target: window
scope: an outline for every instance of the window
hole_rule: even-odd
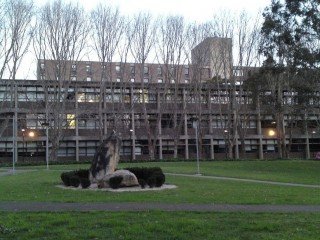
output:
[[[130,67],[130,72],[131,74],[135,74],[135,66],[133,65],[131,66]]]
[[[122,79],[118,78],[117,77],[116,82],[121,82],[121,80]]]
[[[135,79],[133,78],[130,79],[131,82],[135,82]]]
[[[144,67],[144,74],[149,74],[149,67],[145,66]]]
[[[143,82],[146,83],[150,82],[149,81],[149,79],[148,78],[144,78]]]
[[[90,65],[86,65],[86,72],[90,74],[91,72],[91,66]]]
[[[175,69],[176,68],[172,67],[170,69],[170,74],[172,77],[175,73]]]
[[[157,72],[158,76],[162,76],[162,69],[160,65],[157,69]]]
[[[70,80],[71,78],[71,81],[76,81],[77,80],[76,76],[71,76]]]
[[[185,75],[189,75],[189,68],[187,67],[184,68],[184,73]]]
[[[189,83],[189,80],[185,79],[184,81],[185,83]]]
[[[243,76],[244,75],[242,70],[234,70],[234,75],[237,76]]]
[[[163,83],[163,79],[158,79],[157,82],[159,83]]]
[[[75,114],[67,114],[67,127],[70,129],[74,129],[75,127],[75,123],[76,125],[75,120]]]
[[[175,80],[173,79],[172,78],[171,83],[175,83]]]
[[[75,70],[76,68],[76,64],[72,64],[72,69]]]
[[[91,77],[87,77],[86,80],[87,81],[92,81],[92,78]]]
[[[116,67],[116,72],[119,73],[120,73],[121,69],[121,68],[118,64]]]

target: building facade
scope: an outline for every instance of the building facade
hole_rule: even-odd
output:
[[[51,153],[55,150],[56,160],[65,159],[78,161],[91,160],[102,139],[107,137],[114,129],[122,139],[121,158],[134,161],[153,158],[161,160],[170,158],[191,159],[197,158],[197,144],[201,158],[212,160],[230,158],[268,159],[278,157],[279,143],[275,117],[263,106],[258,107],[249,93],[240,85],[235,84],[239,75],[243,78],[247,73],[238,74],[238,68],[214,69],[213,63],[183,65],[167,64],[115,63],[106,63],[81,61],[75,62],[68,61],[38,60],[38,80],[0,80],[0,162],[10,161],[17,148],[16,161],[32,160],[37,161],[44,161],[47,142]],[[290,157],[305,158],[314,158],[320,150],[320,135],[318,129],[318,123],[320,118],[319,105],[314,105],[315,113],[308,117],[308,123],[305,128],[305,120],[299,115],[295,116],[294,124],[292,124],[293,114],[284,113],[285,143]],[[290,105],[292,101],[292,91],[283,91],[282,95],[283,101]],[[225,81],[212,81],[216,75]],[[210,44],[216,48],[217,40],[213,39]]]

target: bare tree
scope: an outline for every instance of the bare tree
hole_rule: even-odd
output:
[[[1,82],[4,77],[14,81],[7,81],[6,89],[4,99],[10,99],[13,104],[11,107],[13,109],[13,160],[17,162],[18,154],[17,147],[18,125],[18,93],[17,84],[15,83],[17,72],[20,66],[21,62],[27,51],[31,40],[32,32],[32,27],[31,22],[33,14],[33,5],[31,1],[13,0],[5,0],[0,2],[0,76]],[[0,138],[4,131],[4,129],[8,126],[9,120],[12,116],[11,113],[0,114]],[[1,101],[0,105],[1,109],[4,103],[5,105],[7,101]]]
[[[186,62],[187,58],[184,54],[184,50],[186,39],[186,26],[183,17],[175,16],[170,16],[159,20],[158,36],[157,41],[157,60],[162,66],[158,76],[162,82],[158,85],[161,86],[161,94],[159,94],[159,100],[162,104],[158,107],[158,126],[160,132],[162,127],[169,128],[167,134],[172,137],[174,145],[174,158],[178,158],[178,148],[184,120],[184,114],[187,106],[182,104],[183,99],[182,98],[183,94],[181,88],[179,87],[185,70],[183,66]],[[161,123],[163,113],[166,113],[167,119],[166,118],[167,126],[162,126]],[[160,156],[162,156],[161,148],[162,144],[159,142],[160,150]],[[161,143],[161,132],[159,140]]]
[[[43,120],[50,123],[50,142],[52,143],[50,159],[56,159],[61,139],[63,138],[63,129],[71,127],[69,122],[74,122],[74,106],[68,106],[67,101],[70,95],[74,94],[74,89],[69,88],[71,79],[72,69],[76,62],[81,59],[82,55],[86,48],[86,40],[88,33],[88,26],[86,20],[86,16],[83,9],[77,5],[74,5],[70,3],[66,4],[59,0],[49,3],[39,10],[34,41],[34,49],[39,62],[40,76],[43,82],[43,86],[45,90],[45,97],[46,119]],[[51,62],[45,60],[52,60],[53,66],[47,65]]]
[[[152,18],[150,14],[144,13],[140,13],[133,18],[131,30],[133,34],[132,35],[132,39],[130,47],[132,55],[135,61],[139,66],[139,77],[141,81],[140,90],[141,91],[140,100],[143,118],[144,126],[146,131],[148,144],[149,158],[154,160],[155,156],[155,151],[156,141],[152,140],[158,135],[158,128],[153,129],[150,121],[155,120],[149,116],[147,109],[148,96],[148,86],[147,88],[148,83],[144,81],[145,65],[148,57],[154,44],[155,39],[156,25]]]
[[[255,71],[255,67],[259,65],[259,57],[260,29],[259,15],[255,18],[250,17],[246,12],[241,12],[236,18],[235,25],[233,43],[233,50],[235,53],[234,64],[234,68],[232,73],[233,83],[235,88],[234,97],[233,95],[235,112],[238,117],[237,126],[236,126],[241,144],[240,152],[243,159],[245,157],[246,149],[245,139],[246,137],[248,128],[252,125],[258,129],[260,137],[259,142],[259,157],[262,158],[262,149],[261,128],[256,125],[259,125],[260,119],[258,119],[258,123],[252,124],[253,120],[250,114],[253,105],[248,95],[243,86],[244,81],[247,79],[250,72]],[[260,115],[259,111],[258,115]]]
[[[109,117],[110,122],[113,122],[113,129],[116,130],[118,126],[114,124],[119,122],[117,118],[119,117],[115,108],[115,104],[118,100],[118,98],[115,99],[115,87],[112,81],[115,70],[112,63],[122,38],[124,36],[125,24],[124,17],[120,15],[119,10],[105,5],[99,4],[91,13],[91,23],[92,29],[91,34],[94,45],[94,49],[102,66],[99,104],[99,114],[100,136],[100,141],[106,133],[106,123]],[[105,95],[110,93],[111,104],[111,117],[110,114],[103,113],[103,110],[106,110],[106,106]],[[106,82],[108,82],[111,92],[106,94]]]
[[[202,141],[204,133],[203,128],[203,124],[205,116],[203,113],[205,105],[207,101],[205,96],[207,91],[204,86],[205,86],[206,80],[210,79],[209,72],[208,64],[210,49],[210,44],[207,44],[208,37],[210,36],[209,29],[209,25],[206,23],[198,25],[199,24],[189,24],[187,31],[187,40],[184,49],[190,71],[190,83],[188,88],[186,88],[184,96],[184,104],[191,104],[188,106],[184,106],[190,108],[192,105],[192,113],[189,117],[185,115],[185,134],[188,135],[187,128],[187,122],[195,122],[199,135],[197,140],[199,145],[199,157],[202,157]],[[188,158],[189,153],[187,146],[186,151],[186,157]]]

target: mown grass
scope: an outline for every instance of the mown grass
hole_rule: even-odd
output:
[[[205,175],[214,176],[221,176],[241,178],[273,181],[298,183],[313,184],[320,184],[320,161],[291,160],[289,161],[280,160],[276,161],[227,161],[205,162],[200,162],[200,172]],[[176,173],[195,174],[197,170],[196,166],[196,162],[185,162],[181,163],[177,162],[163,162],[159,163],[165,172]],[[140,165],[153,165],[156,163],[140,163]]]
[[[77,190],[61,189],[55,186],[61,183],[60,177],[61,171],[49,170],[39,170],[37,171],[20,173],[15,175],[0,177],[0,186],[1,192],[0,197],[0,201],[41,201],[64,202],[152,202],[175,203],[218,203],[241,204],[320,204],[320,188],[314,188],[281,186],[266,184],[219,180],[166,175],[166,182],[171,184],[178,185],[177,189],[147,192],[132,192],[116,193],[86,190]]]
[[[320,214],[307,214],[255,213],[209,213],[169,212],[151,211],[149,212],[101,212],[79,213],[68,212],[54,213],[0,213],[0,239],[103,239],[124,239],[128,240],[145,239],[173,239],[177,240],[192,239],[242,240],[281,239],[296,240],[294,239],[313,240],[319,239],[320,233]]]
[[[214,176],[222,176],[231,177],[252,179],[273,181],[286,182],[310,184],[320,184],[320,161],[304,160],[281,160],[263,161],[200,161],[200,172],[205,175]],[[197,170],[196,162],[144,162],[142,163],[120,163],[119,168],[135,166],[160,166],[164,171],[170,173],[176,173],[195,174]],[[57,170],[72,170],[82,168],[89,168],[90,164],[74,164],[72,165],[54,165],[50,166],[50,169]],[[46,166],[37,166],[35,167],[21,167],[17,169],[31,168],[36,169],[44,169]]]

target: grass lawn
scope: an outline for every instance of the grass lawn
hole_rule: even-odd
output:
[[[241,178],[252,179],[286,182],[313,184],[320,185],[320,161],[292,160],[288,161],[284,160],[279,161],[230,161],[200,162],[200,172],[205,175],[214,176],[221,176]],[[163,162],[161,163],[142,163],[139,165],[147,166],[149,165],[160,164],[164,171],[164,172],[177,173],[195,174],[197,169],[196,166],[196,162]],[[134,166],[137,164],[131,164]]]
[[[320,214],[284,214],[224,213],[201,213],[169,212],[151,211],[149,212],[103,212],[81,213],[66,212],[58,213],[0,213],[0,239],[102,239],[130,239],[134,240],[139,239],[173,239],[177,240],[194,239],[240,240],[283,239],[293,240],[297,239],[310,240],[314,240],[319,239],[320,233]]]
[[[0,201],[43,201],[66,202],[152,202],[175,203],[218,203],[241,204],[320,204],[320,188],[293,187],[254,183],[195,178],[176,176],[166,176],[166,182],[177,185],[177,189],[153,192],[115,193],[83,190],[77,191],[62,189],[55,187],[61,182],[60,177],[61,171],[56,171],[59,169],[75,169],[88,167],[88,165],[84,166],[68,165],[70,166],[52,166],[50,171],[44,170],[40,170],[32,172],[26,172],[4,177],[1,177],[0,186],[1,191],[6,194],[0,194]],[[318,184],[319,176],[320,162],[308,161],[275,161],[269,162],[247,161],[241,162],[205,162],[201,163],[201,170],[207,175],[219,175],[246,178],[245,171],[251,178],[260,179],[264,179],[269,171],[270,177],[266,180],[280,181],[281,179],[285,182],[307,183]],[[133,164],[121,164],[120,167],[141,165],[146,166],[161,166],[165,172],[186,173],[192,173],[195,169],[195,163],[176,162],[174,163],[155,163]],[[270,167],[274,163],[278,167]],[[287,169],[292,169],[286,174]],[[247,165],[249,170],[245,170]],[[303,179],[308,179],[308,181],[303,181]],[[303,166],[304,171],[300,170]],[[258,172],[262,172],[261,176]]]
[[[142,211],[140,212],[62,212],[56,213],[0,212],[0,239],[128,239],[183,239],[252,240],[260,239],[277,240],[318,240],[320,235],[320,213],[222,213],[184,212]],[[184,177],[167,175],[166,182],[177,185],[178,189],[152,192],[116,193],[82,190],[76,191],[57,188],[56,185],[61,183],[60,176],[62,171],[72,170],[90,167],[86,165],[77,165],[51,166],[48,172],[44,166],[28,167],[21,167],[17,169],[31,169],[37,171],[23,172],[14,175],[0,176],[0,201],[32,201],[67,202],[142,202],[183,203],[218,203],[241,204],[320,204],[320,188],[292,187],[253,183]],[[212,176],[221,176],[320,185],[320,162],[312,161],[258,161],[218,162],[200,162],[200,169],[202,174]],[[156,163],[120,164],[119,168],[134,166],[160,166],[166,173],[179,173],[194,174],[196,170],[196,162],[161,162]],[[0,168],[0,172],[7,171]]]

